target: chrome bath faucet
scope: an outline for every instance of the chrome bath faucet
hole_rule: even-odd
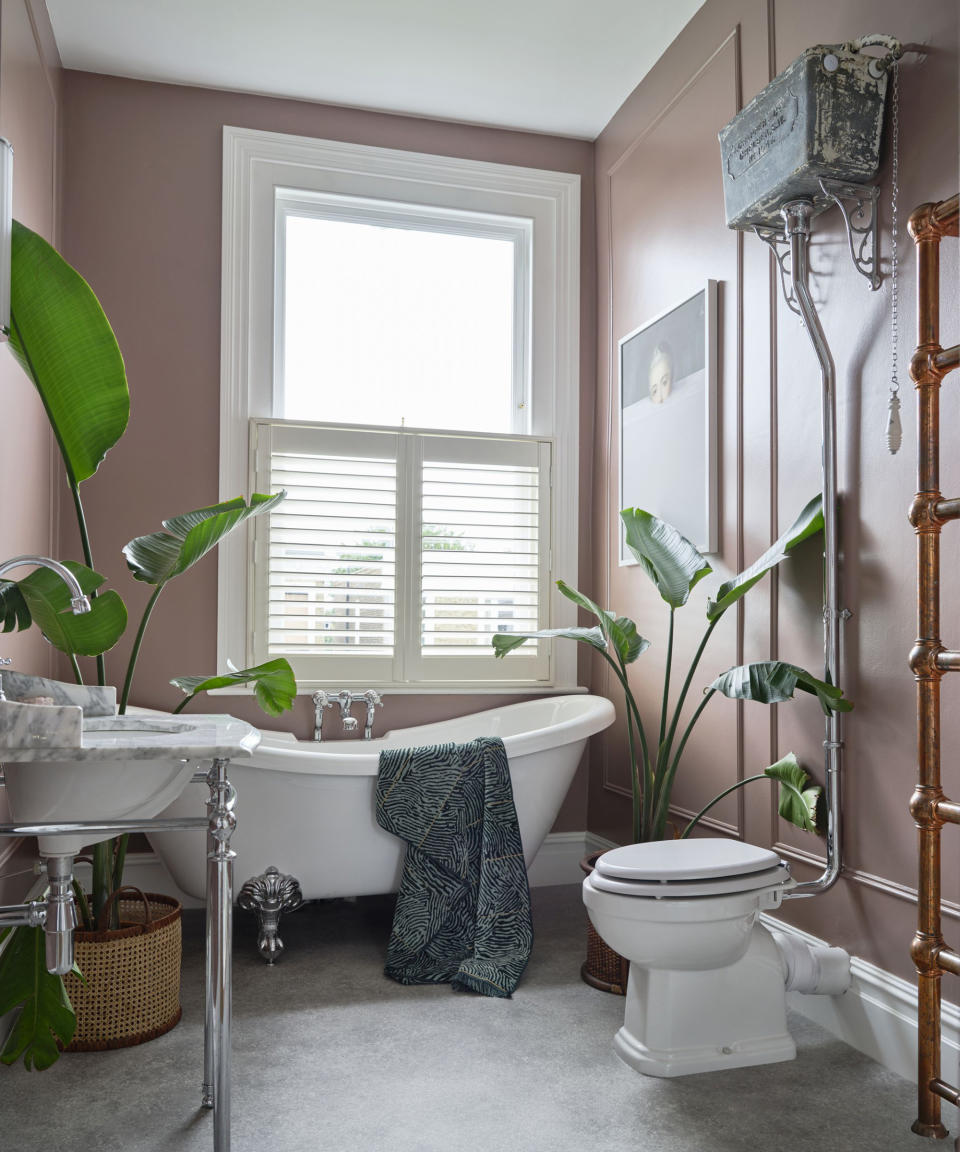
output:
[[[376,706],[382,706],[382,699],[376,691],[368,690],[362,693],[353,693],[347,690],[337,692],[318,690],[313,696],[315,715],[314,741],[322,741],[323,712],[325,708],[332,707],[335,702],[340,705],[343,732],[355,732],[358,728],[358,721],[351,713],[351,708],[355,702],[365,703],[367,708],[363,739],[370,740],[372,736]]]

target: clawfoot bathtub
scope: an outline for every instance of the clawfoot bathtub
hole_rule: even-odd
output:
[[[394,730],[374,740],[300,741],[287,734],[266,732],[251,761],[232,764],[231,777],[243,805],[232,843],[240,876],[256,876],[248,887],[247,903],[263,902],[260,953],[271,962],[281,949],[275,926],[283,907],[295,907],[300,899],[373,895],[397,890],[406,844],[380,828],[375,819],[374,791],[380,750],[466,741],[482,736],[501,737],[506,749],[526,864],[530,865],[554,821],[580,761],[588,737],[611,725],[615,712],[609,700],[591,695],[568,695],[519,703],[443,722]],[[204,895],[205,847],[202,833],[152,833],[150,842],[183,892],[199,898]],[[195,811],[203,797],[193,783],[162,814],[171,816]]]

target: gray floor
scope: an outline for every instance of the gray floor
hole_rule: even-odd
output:
[[[925,1142],[908,1131],[914,1115],[914,1088],[798,1016],[790,1020],[799,1051],[796,1062],[674,1080],[644,1078],[621,1064],[610,1047],[624,1001],[585,986],[577,977],[585,940],[578,886],[534,889],[536,940],[531,962],[513,1000],[483,999],[442,987],[404,988],[386,979],[381,971],[392,906],[388,898],[310,905],[283,922],[288,954],[271,970],[252,953],[252,920],[239,912],[235,972],[233,1150],[291,1152],[662,1152],[774,1152],[886,1152],[953,1147]],[[6,1152],[71,1152],[83,1150],[205,1152],[212,1147],[210,1114],[196,1109],[202,1069],[202,943],[197,913],[186,924],[182,1022],[170,1034],[140,1047],[110,1053],[68,1055],[43,1075],[0,1067],[0,1147]]]

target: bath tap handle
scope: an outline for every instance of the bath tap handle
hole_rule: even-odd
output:
[[[374,690],[368,690],[362,694],[359,698],[366,703],[367,707],[366,722],[363,738],[368,740],[372,738],[372,733],[374,721],[375,708],[379,706],[382,707],[382,700],[379,694]]]
[[[315,712],[315,723],[314,740],[318,742],[322,741],[323,709],[333,706],[333,701],[329,699],[329,694],[321,689],[313,694],[312,698]]]

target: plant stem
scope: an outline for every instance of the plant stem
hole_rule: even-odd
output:
[[[720,618],[719,616],[710,622],[702,638],[699,646],[695,654],[681,690],[666,739],[666,752],[668,757],[675,736],[676,730],[689,688],[712,632]]]
[[[679,839],[687,838],[694,825],[716,804],[722,799],[737,789],[753,781],[771,778],[762,773],[737,782],[723,791],[715,797],[691,819],[680,835]]]
[[[641,717],[629,686],[625,666],[612,658],[607,651],[598,649],[611,667],[623,689],[627,708],[628,736],[630,744],[634,832],[639,840],[645,839],[643,833],[648,821],[648,812],[652,799],[652,779],[650,773],[648,748]],[[638,786],[636,753],[633,738],[633,723],[635,723],[641,746],[643,775],[644,782],[641,791],[642,805],[640,826],[637,822],[637,796]]]
[[[195,697],[198,693],[194,693],[187,696],[173,709],[172,714],[176,715],[182,712],[185,708]]]
[[[68,472],[68,481],[74,502],[85,565],[90,569],[94,571],[94,565],[85,516],[79,490],[79,485]],[[98,685],[103,687],[106,683],[105,668],[105,657],[101,654],[96,657]],[[91,591],[90,597],[96,599],[96,591]]]
[[[75,876],[72,880],[72,888],[82,927],[88,931],[93,929],[94,925],[86,895]]]
[[[696,723],[709,701],[715,693],[716,689],[710,689],[704,696],[703,700],[696,710],[685,730],[676,753],[669,767],[665,772],[659,784],[654,825],[654,830],[659,830],[661,834],[666,822],[673,781],[688,739]]]
[[[127,669],[118,710],[121,715],[125,713],[134,673],[146,627],[158,598],[165,585],[161,583],[156,587],[147,604],[137,632]]]
[[[113,855],[112,885],[111,890],[115,891],[122,886],[122,879],[129,838],[129,833],[124,833],[115,839],[113,843],[114,857]],[[117,906],[115,902],[114,911],[116,912]],[[119,922],[119,912],[116,916]]]
[[[107,840],[93,846],[93,871],[92,880],[93,920],[97,919],[110,893],[110,883],[112,871],[112,841]]]
[[[665,736],[669,698],[669,693],[674,637],[675,609],[671,605],[667,648],[666,655],[664,681],[659,734],[658,748],[662,748]]]
[[[70,661],[75,680],[78,685],[83,685],[83,681],[81,672],[75,653],[68,653],[68,657]]]

